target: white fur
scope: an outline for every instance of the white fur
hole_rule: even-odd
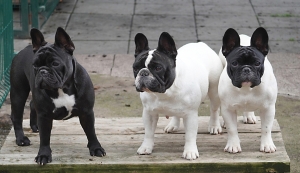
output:
[[[71,109],[72,111],[74,104],[75,106],[75,99],[74,95],[69,95],[64,93],[62,89],[58,89],[58,94],[59,94],[58,98],[53,99],[52,97],[52,99],[55,106],[55,109],[59,108],[64,107],[69,111],[69,115],[62,119],[65,119],[69,117],[70,115],[71,117]]]
[[[154,134],[157,124],[159,114],[173,116],[173,118],[165,129],[166,132],[171,132],[177,130],[179,127],[180,118],[183,118],[185,133],[185,142],[184,151],[182,157],[191,160],[196,159],[199,155],[196,143],[198,127],[198,107],[207,95],[210,97],[211,103],[211,116],[208,130],[212,134],[216,134],[220,133],[222,129],[219,120],[219,111],[220,101],[217,92],[219,77],[223,69],[222,64],[217,54],[204,43],[191,43],[184,46],[179,49],[176,59],[176,76],[173,84],[165,93],[143,92],[139,94],[143,104],[143,120],[145,127],[145,135],[144,140],[137,152],[139,154],[151,154],[154,146]],[[146,61],[146,67],[149,62]]]
[[[153,55],[153,52],[157,49],[153,49],[155,50],[152,50],[148,52],[148,56],[145,62],[145,66],[147,67],[150,61],[151,61],[153,57],[152,53]]]
[[[256,118],[253,111],[259,111],[261,119],[261,138],[260,151],[265,152],[275,152],[276,148],[273,142],[271,135],[271,131],[275,114],[275,104],[277,96],[277,84],[275,76],[274,76],[272,67],[266,56],[264,64],[264,73],[261,79],[261,84],[252,88],[245,86],[241,88],[238,88],[232,85],[232,83],[227,73],[227,67],[226,63],[220,78],[218,91],[221,101],[221,113],[224,119],[228,133],[228,138],[226,146],[223,150],[232,153],[242,152],[241,148],[237,130],[237,111],[244,112],[244,123],[256,123]],[[250,37],[245,35],[240,35],[241,43],[242,46],[250,46]],[[220,51],[219,55],[221,59],[223,58],[225,59]]]

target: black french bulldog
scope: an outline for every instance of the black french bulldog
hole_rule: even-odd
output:
[[[75,116],[79,117],[80,123],[87,137],[88,141],[87,145],[91,156],[97,156],[101,157],[106,155],[105,151],[101,146],[95,134],[94,121],[94,114],[93,109],[95,96],[93,85],[89,76],[85,69],[77,62],[73,56],[73,52],[75,47],[68,34],[63,29],[59,27],[56,32],[54,45],[45,42],[43,34],[38,29],[32,29],[30,33],[32,40],[32,45],[28,46],[18,53],[14,58],[11,66],[10,77],[11,88],[10,92],[11,104],[11,117],[15,132],[17,146],[26,146],[30,145],[30,140],[24,134],[22,126],[24,106],[30,91],[32,92],[32,101],[30,105],[31,124],[31,128],[35,131],[39,130],[40,142],[40,146],[38,154],[34,159],[39,165],[44,165],[52,161],[52,157],[50,145],[50,138],[53,120],[64,120]]]
[[[268,36],[267,32],[264,28],[260,27],[253,33],[251,37],[250,46],[240,46],[240,37],[234,29],[230,28],[225,32],[223,39],[222,53],[226,58],[227,62],[227,71],[228,75],[231,79],[234,86],[241,88],[243,82],[251,82],[251,88],[255,87],[261,83],[261,78],[264,73],[264,63],[265,57],[268,53],[269,49],[268,42]]]

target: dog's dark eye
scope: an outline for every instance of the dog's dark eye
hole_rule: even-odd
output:
[[[59,64],[59,63],[54,61],[53,63],[52,61],[52,66],[58,66]]]
[[[137,68],[133,68],[133,70],[135,73],[139,71],[139,69]]]
[[[161,66],[156,66],[155,69],[155,71],[159,71],[163,69],[162,68]]]
[[[233,61],[235,62],[232,62],[232,66],[234,66],[234,67],[238,65],[237,61]]]
[[[254,65],[256,66],[260,66],[262,64],[258,61],[256,61]]]

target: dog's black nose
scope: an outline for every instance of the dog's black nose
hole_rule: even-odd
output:
[[[41,69],[40,72],[42,74],[47,74],[49,72],[47,70],[43,69]]]
[[[244,69],[243,67],[243,72],[246,73],[250,73],[250,68],[249,67],[245,67]]]
[[[140,72],[140,76],[149,76],[149,72],[147,70],[143,70]]]

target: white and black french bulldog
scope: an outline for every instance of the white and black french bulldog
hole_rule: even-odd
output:
[[[191,160],[198,158],[199,154],[196,143],[198,127],[198,109],[201,103],[208,94],[211,104],[210,109],[210,120],[208,129],[211,134],[219,134],[222,130],[219,120],[219,111],[220,101],[218,95],[218,85],[219,77],[223,69],[222,63],[216,53],[204,43],[190,43],[176,50],[175,43],[171,36],[164,31],[160,36],[157,49],[149,50],[148,41],[145,35],[138,33],[135,37],[136,50],[135,51],[135,61],[133,64],[133,69],[135,80],[136,90],[140,92],[140,96],[143,106],[143,121],[145,128],[145,132],[144,141],[137,151],[139,155],[151,154],[154,146],[154,135],[158,119],[160,114],[173,117],[165,129],[165,132],[171,132],[175,131],[179,128],[180,118],[183,118],[185,133],[185,142],[184,151],[182,157]]]
[[[31,126],[34,131],[39,130],[40,142],[40,146],[38,154],[34,160],[39,164],[44,165],[52,161],[52,157],[50,145],[50,138],[53,120],[64,120],[78,115],[82,127],[87,137],[90,155],[95,156],[105,156],[106,152],[101,146],[96,136],[94,126],[94,114],[93,109],[95,96],[92,82],[88,74],[85,70],[75,59],[72,55],[75,47],[68,34],[63,29],[59,27],[56,32],[54,44],[50,44],[45,41],[42,33],[36,29],[32,29],[30,33],[32,40],[32,44],[20,51],[14,58],[11,65],[10,78],[11,88],[10,92],[11,106],[11,118],[13,123],[16,139],[16,144],[20,146],[26,146],[30,145],[30,140],[24,134],[22,126],[24,106],[30,90],[32,93],[32,101],[30,105],[31,113]]]
[[[218,89],[221,102],[221,113],[225,122],[228,134],[227,144],[224,150],[230,153],[234,153],[241,152],[240,140],[238,136],[237,125],[237,111],[240,111],[244,113],[244,123],[255,123],[256,121],[254,111],[258,111],[261,118],[261,138],[260,151],[268,153],[277,151],[271,136],[271,131],[275,114],[275,104],[277,97],[277,84],[272,67],[267,58],[268,51],[269,51],[267,31],[261,27],[255,30],[251,38],[245,35],[240,35],[233,29],[228,29],[225,33],[223,39],[223,45],[219,55],[222,58],[226,57],[226,65],[220,77],[219,85],[219,89]]]

